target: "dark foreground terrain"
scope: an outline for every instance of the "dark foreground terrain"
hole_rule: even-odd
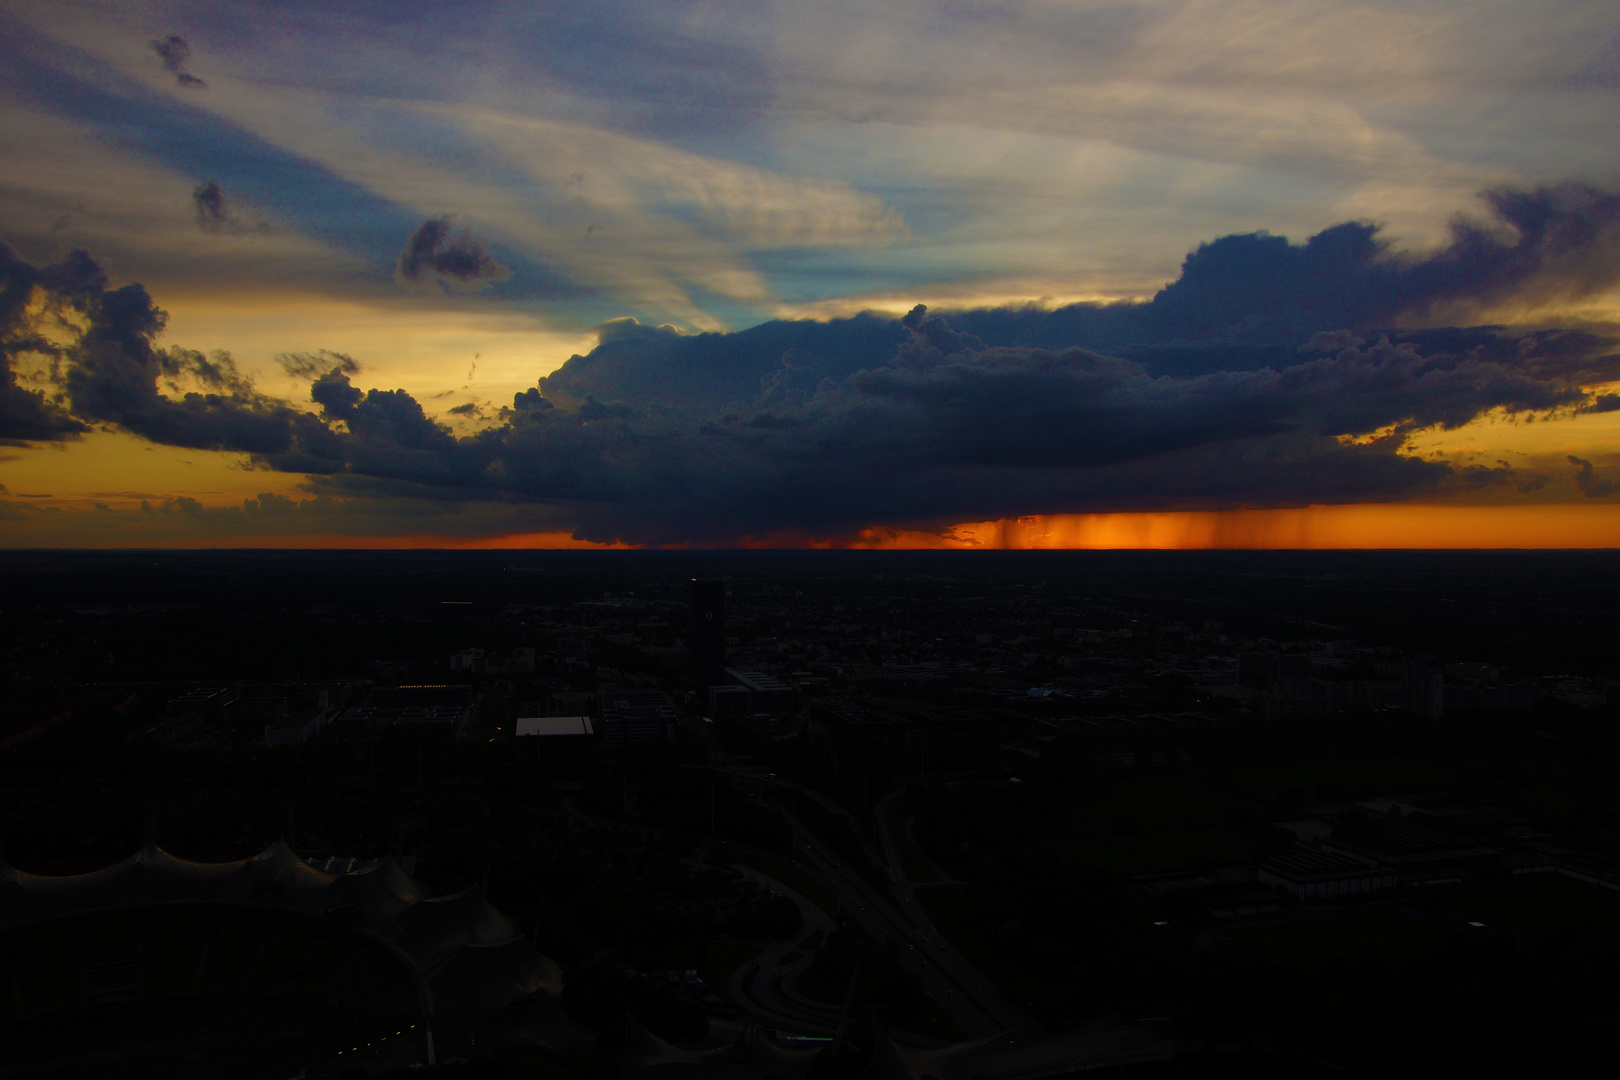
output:
[[[629,1072],[1030,1080],[1091,1067],[1162,1077],[1585,1075],[1606,1059],[1620,1008],[1620,557],[1612,553],[652,553],[19,553],[0,554],[0,1077],[434,1075],[450,1075],[602,1080]],[[722,583],[694,608],[694,579]]]

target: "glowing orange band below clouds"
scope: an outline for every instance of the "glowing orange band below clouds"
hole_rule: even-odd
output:
[[[1366,504],[1267,510],[1046,515],[958,525],[945,536],[902,530],[867,529],[851,542],[825,545],[877,549],[1168,549],[1599,548],[1620,547],[1620,503],[1501,506],[1426,506],[1402,504]]]
[[[946,535],[912,530],[869,528],[848,539],[813,541],[790,539],[747,543],[751,547],[813,547],[884,550],[1245,549],[1337,549],[1620,548],[1620,504],[1593,503],[1504,506],[1427,506],[1400,504],[1359,504],[1292,509],[1044,515],[958,525]],[[309,548],[624,549],[627,545],[576,540],[563,531],[469,539],[419,535],[388,537],[309,536],[274,540],[273,546]],[[245,538],[235,546],[272,546]]]
[[[1246,549],[1359,549],[1620,548],[1620,503],[1597,503],[1500,506],[1433,506],[1398,504],[1362,504],[1291,509],[1040,515],[958,525],[941,533],[881,527],[866,528],[851,536],[825,538],[785,535],[745,538],[737,546],[752,548],[815,548],[883,550]],[[533,550],[628,549],[639,545],[581,540],[559,531],[466,538],[424,533],[388,536],[315,533],[164,536],[128,531],[112,543],[106,531],[92,533],[15,535],[0,547],[368,549]],[[732,544],[689,545],[722,549]]]
[[[1290,509],[1042,515],[958,525],[944,533],[871,527],[850,538],[809,540],[793,537],[756,538],[742,543],[749,548],[796,547],[881,550],[1250,549],[1345,549],[1620,548],[1620,504],[1589,503],[1504,506],[1433,506],[1402,504],[1358,504]],[[566,533],[545,533],[433,544],[420,536],[376,546],[427,546],[501,548],[607,547],[571,539]],[[351,539],[343,546],[367,546],[363,540]]]

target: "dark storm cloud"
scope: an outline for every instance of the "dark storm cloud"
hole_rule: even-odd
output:
[[[219,184],[214,179],[206,179],[192,193],[193,215],[199,227],[209,233],[227,235],[266,234],[274,230],[266,220],[250,221],[241,216],[235,209]]]
[[[30,355],[49,361],[56,359],[57,348],[41,334],[28,315],[28,307],[42,272],[22,261],[10,247],[0,243],[0,366],[0,443],[61,440],[89,430],[86,425],[67,414],[66,410],[42,390],[19,385],[16,362]],[[43,275],[48,278],[65,276],[65,270],[48,266]]]
[[[186,39],[178,35],[170,35],[161,39],[154,39],[149,42],[149,47],[160,60],[165,70],[175,76],[177,84],[184,87],[200,89],[207,86],[205,81],[184,71],[192,50]]]
[[[1025,307],[949,313],[954,325],[991,343],[1052,348],[1075,343],[1122,353],[1157,371],[1180,374],[1283,363],[1287,348],[1323,330],[1376,330],[1458,306],[1475,310],[1509,299],[1530,300],[1572,299],[1603,291],[1620,281],[1620,196],[1584,185],[1568,184],[1526,191],[1499,188],[1483,194],[1491,215],[1485,221],[1461,216],[1451,222],[1449,243],[1425,258],[1393,253],[1374,223],[1349,221],[1322,231],[1300,245],[1266,233],[1231,235],[1203,244],[1187,256],[1178,278],[1146,303],[1078,304],[1051,311]],[[1480,330],[1429,331],[1438,345],[1439,336],[1477,337]],[[1569,342],[1573,354],[1584,354],[1578,342]]]
[[[10,438],[42,440],[82,432],[94,423],[114,424],[155,442],[190,448],[245,451],[314,471],[330,471],[337,463],[321,459],[319,449],[332,446],[332,434],[314,417],[255,390],[227,353],[204,354],[191,350],[156,346],[167,318],[138,283],[110,289],[104,271],[85,251],[75,251],[61,262],[35,270],[7,248],[0,248],[0,270],[4,275],[8,392],[0,401]],[[10,362],[13,355],[30,352],[46,361],[61,404],[40,392],[18,391]],[[184,381],[198,389],[181,390]]]
[[[877,520],[972,520],[1023,513],[1142,508],[1207,508],[1386,499],[1500,485],[1521,486],[1524,477],[1508,469],[1459,469],[1402,455],[1405,433],[1428,425],[1456,426],[1494,408],[1532,412],[1579,407],[1590,397],[1575,385],[1526,373],[1515,360],[1438,357],[1383,339],[1313,356],[1285,370],[1226,371],[1189,378],[1154,376],[1130,361],[1081,349],[986,347],[920,311],[891,362],[838,378],[789,355],[784,372],[808,371],[800,397],[763,407],[782,385],[773,379],[750,404],[712,414],[654,403],[595,420],[585,408],[514,420],[501,435],[500,483],[514,494],[575,502],[587,535],[661,541],[767,533],[785,529],[830,532]]]
[[[408,391],[356,387],[354,360],[332,352],[282,356],[287,372],[311,380],[309,412],[259,394],[225,356],[156,347],[164,318],[138,284],[114,288],[82,252],[27,279],[77,319],[78,339],[60,350],[58,381],[78,422],[115,423],[159,442],[244,451],[265,468],[314,474],[317,492],[421,503],[493,500],[544,508],[592,539],[673,542],[846,532],[875,522],[934,525],[1023,514],[1355,502],[1568,484],[1595,498],[1614,488],[1581,460],[1573,477],[1419,459],[1405,450],[1408,436],[1424,428],[1454,428],[1496,410],[1521,417],[1613,410],[1615,397],[1587,389],[1620,378],[1615,341],[1589,331],[1473,327],[1383,332],[1378,326],[1412,309],[1525,295],[1577,295],[1615,279],[1613,198],[1587,189],[1566,188],[1497,199],[1512,234],[1459,223],[1451,246],[1423,261],[1389,256],[1368,225],[1337,226],[1299,247],[1269,236],[1223,238],[1194,251],[1179,279],[1146,304],[932,314],[920,305],[899,321],[871,315],[822,323],[777,321],[734,334],[690,335],[621,318],[599,328],[599,345],[516,396],[491,427],[464,438],[434,420]],[[486,254],[471,236],[451,238],[449,219],[430,219],[400,259],[406,280],[477,277]]]
[[[481,489],[499,497],[502,488],[486,474],[500,456],[500,432],[486,432],[458,440],[447,427],[430,419],[416,400],[404,390],[371,390],[364,392],[352,385],[346,372],[334,368],[312,384],[311,399],[321,406],[323,420],[340,425],[342,451],[351,474],[388,480],[402,480],[457,489]]]
[[[1190,377],[1219,371],[1281,369],[1310,359],[1300,348],[1321,332],[1390,333],[1392,340],[1409,342],[1426,354],[1486,357],[1533,366],[1538,377],[1589,378],[1582,366],[1612,347],[1579,330],[1548,330],[1527,339],[1492,327],[1395,331],[1402,320],[1441,308],[1486,305],[1510,298],[1548,299],[1581,297],[1620,284],[1620,196],[1577,184],[1531,190],[1486,192],[1490,220],[1456,219],[1449,244],[1422,259],[1392,253],[1376,225],[1353,221],[1330,227],[1301,245],[1264,233],[1227,236],[1201,245],[1187,256],[1179,276],[1150,301],[945,311],[950,328],[989,345],[1057,350],[1079,346],[1130,359],[1152,374]],[[715,407],[751,399],[760,380],[782,382],[781,357],[791,350],[816,360],[797,363],[796,388],[805,391],[810,367],[838,377],[886,363],[908,331],[897,321],[867,315],[828,322],[772,321],[735,334],[686,335],[623,321],[607,326],[599,346],[546,378],[542,389],[556,397],[672,401]]]
[[[1159,293],[1145,311],[1150,334],[1185,339],[1228,337],[1259,339],[1307,333],[1327,327],[1371,328],[1451,304],[1487,305],[1510,297],[1534,299],[1581,296],[1600,291],[1620,280],[1620,196],[1579,184],[1526,190],[1496,189],[1483,193],[1491,217],[1483,221],[1459,215],[1451,223],[1449,244],[1422,259],[1394,254],[1374,223],[1346,222],[1318,233],[1301,246],[1263,233],[1225,237],[1201,246],[1185,260],[1180,278]]]
[[[1284,369],[1214,373],[1194,378],[1154,377],[1132,362],[1089,351],[988,347],[919,310],[890,361],[846,376],[830,376],[803,354],[784,357],[784,372],[807,371],[811,389],[766,408],[782,384],[775,381],[735,408],[712,411],[664,402],[586,401],[561,409],[533,389],[517,396],[503,426],[469,439],[452,439],[401,392],[361,391],[339,372],[318,379],[312,395],[366,447],[319,487],[328,493],[376,497],[437,490],[443,498],[494,497],[561,505],[586,537],[668,542],[778,533],[837,533],[875,521],[946,523],[1036,512],[1271,505],[1387,499],[1498,487],[1527,488],[1543,481],[1508,468],[1459,468],[1400,454],[1406,431],[1463,423],[1492,408],[1533,413],[1578,407],[1590,397],[1576,386],[1530,375],[1499,359],[1434,358],[1405,343],[1331,340],[1345,347]],[[633,329],[617,323],[603,331],[611,349]]]
[[[449,214],[426,219],[409,239],[397,260],[396,275],[400,283],[414,285],[436,281],[451,288],[469,289],[509,278],[511,271],[488,254],[483,242],[466,229],[452,231],[453,219]]]
[[[823,378],[845,376],[890,362],[908,333],[896,320],[868,314],[826,322],[777,320],[735,333],[681,334],[670,326],[646,326],[633,319],[617,319],[598,328],[598,345],[587,354],[575,356],[541,382],[541,391],[554,398],[582,401],[587,397],[666,402],[696,409],[714,409],[751,401],[764,384],[775,388],[781,396],[793,391],[811,392]]]

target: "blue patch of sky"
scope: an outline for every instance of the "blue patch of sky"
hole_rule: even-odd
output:
[[[275,79],[275,65],[296,60],[298,83],[361,95],[453,100],[467,83],[495,77],[510,96],[543,98],[546,114],[681,145],[689,134],[698,138],[750,128],[775,99],[773,74],[761,49],[721,39],[745,24],[757,38],[769,14],[755,11],[747,21],[728,20],[723,28],[683,26],[683,12],[631,0],[599,0],[588,7],[497,2],[420,5],[392,3],[279,3],[273,31],[279,49],[241,31],[244,25],[262,25],[262,13],[248,18],[226,3],[198,10],[186,23],[198,52],[229,54],[234,65]],[[374,50],[396,57],[418,57],[420,62],[376,64]]]
[[[683,132],[733,131],[751,125],[776,99],[773,72],[760,50],[723,40],[719,33],[692,33],[641,5],[605,3],[586,8],[564,7],[531,13],[531,22],[513,35],[551,79],[592,102],[613,102],[600,118],[612,127],[676,143]]]
[[[942,271],[938,265],[908,265],[892,258],[866,258],[847,251],[834,252],[811,248],[785,248],[753,253],[748,261],[765,277],[775,295],[784,303],[797,304],[817,303],[847,297],[939,283],[953,279],[954,275]]]
[[[750,327],[769,320],[772,316],[773,302],[761,305],[731,297],[712,291],[695,282],[676,278],[675,283],[681,288],[696,307],[732,331]],[[641,322],[658,324],[669,322],[688,330],[694,329],[686,319],[661,312],[633,313]]]
[[[64,47],[36,38],[12,55],[12,63],[0,71],[8,88],[37,107],[94,128],[110,142],[153,159],[179,173],[201,181],[210,177],[305,233],[348,250],[381,267],[390,267],[403,239],[419,222],[412,214],[313,163],[289,153],[197,107],[169,101],[85,56],[59,57]],[[95,79],[80,77],[52,60],[71,59],[80,70],[88,63],[98,68]]]
[[[391,277],[396,259],[407,238],[423,221],[420,213],[398,205],[310,161],[282,149],[202,109],[158,95],[88,56],[12,25],[6,28],[14,43],[10,63],[0,68],[0,84],[35,107],[94,128],[111,143],[148,157],[197,182],[214,178],[230,197],[243,198],[281,224],[362,258],[379,278]],[[586,291],[555,270],[521,254],[503,251],[497,255],[514,271],[512,280],[495,284],[496,294],[530,298],[572,298]]]

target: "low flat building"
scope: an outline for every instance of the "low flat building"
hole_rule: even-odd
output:
[[[887,711],[845,703],[825,705],[818,710],[816,717],[830,731],[849,739],[860,741],[878,741],[907,738],[912,732],[912,723],[909,717]]]
[[[383,686],[375,687],[367,697],[367,704],[381,708],[404,707],[469,707],[473,702],[472,687],[466,684],[418,684],[414,685]]]
[[[287,698],[278,696],[254,696],[239,698],[226,709],[226,718],[236,723],[273,725],[289,714],[289,702]]]
[[[758,714],[786,715],[793,711],[794,701],[794,692],[792,687],[774,676],[762,672],[727,669],[728,681],[747,689],[751,697],[751,712]]]
[[[1369,864],[1391,869],[1400,875],[1402,881],[1415,883],[1460,880],[1491,868],[1499,859],[1498,852],[1483,847],[1466,838],[1417,824],[1394,824],[1337,832],[1321,842],[1322,848]]]
[[[193,715],[200,716],[206,723],[224,719],[227,710],[239,697],[235,691],[222,687],[200,687],[168,701],[165,713],[170,717]]]
[[[468,714],[468,710],[463,707],[447,706],[418,706],[384,710],[384,730],[391,735],[449,739],[455,737]]]
[[[720,717],[749,715],[753,712],[751,695],[746,687],[738,685],[717,685],[708,688],[708,709],[711,716]]]
[[[187,740],[198,732],[202,726],[204,718],[203,714],[194,712],[169,717],[146,726],[128,736],[130,741],[149,741],[167,745],[173,745]]]
[[[264,745],[302,744],[313,740],[320,732],[325,712],[317,710],[291,713],[279,716],[264,726]]]
[[[1344,895],[1363,894],[1398,885],[1398,875],[1391,869],[1372,866],[1362,860],[1345,855],[1300,844],[1261,862],[1257,874],[1258,880],[1265,885],[1279,886],[1300,899],[1326,899]]]
[[[727,668],[724,672],[726,682],[707,687],[707,704],[710,714],[715,716],[740,715],[768,715],[784,718],[794,712],[794,688],[772,675],[754,671],[746,671]]]
[[[1249,890],[1241,893],[1224,893],[1205,898],[1205,904],[1211,919],[1221,919],[1242,918],[1274,914],[1281,910],[1281,903],[1274,893]]]
[[[552,717],[521,717],[516,720],[514,737],[530,737],[589,736],[594,733],[592,719],[586,716],[554,716]]]
[[[1530,850],[1519,854],[1511,868],[1513,873],[1554,872],[1616,891],[1620,891],[1620,853],[1600,848],[1574,848],[1561,844],[1540,840],[1530,843]]]
[[[384,735],[447,739],[456,737],[473,711],[471,687],[463,685],[411,685],[375,688],[363,702],[348,709],[334,724],[336,737],[342,740],[352,740]]]

